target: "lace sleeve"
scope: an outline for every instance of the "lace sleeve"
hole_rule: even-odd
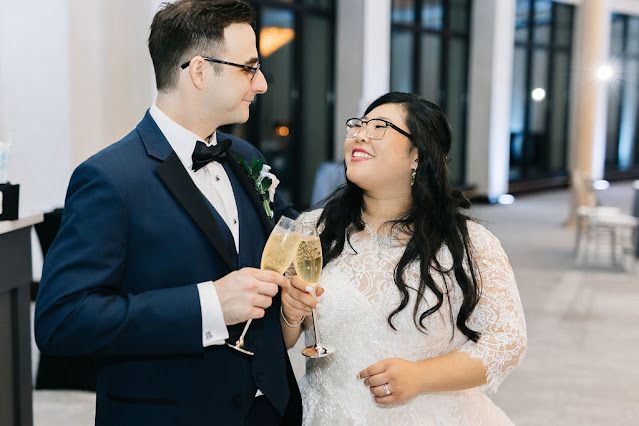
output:
[[[495,392],[501,383],[522,360],[526,351],[527,341],[525,320],[520,298],[513,273],[507,257],[498,239],[479,224],[469,223],[469,232],[473,248],[474,260],[479,277],[482,291],[479,302],[467,322],[470,328],[482,334],[477,342],[469,341],[459,349],[474,359],[480,359],[486,368],[487,382],[479,390]]]

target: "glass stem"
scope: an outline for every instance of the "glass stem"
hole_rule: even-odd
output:
[[[315,340],[315,346],[321,346],[316,317],[316,310],[312,308],[312,318],[314,330]],[[313,286],[313,296],[317,301],[316,287],[317,286]]]
[[[238,342],[241,342],[240,347],[242,347],[243,346],[244,338],[247,332],[250,325],[251,325],[252,319],[249,319],[246,324],[238,340]]]

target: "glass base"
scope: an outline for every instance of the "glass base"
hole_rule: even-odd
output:
[[[305,347],[302,351],[303,355],[309,358],[319,358],[330,355],[334,352],[334,348],[326,347],[319,344],[315,344],[317,345]]]
[[[227,346],[240,352],[253,356],[254,354],[254,353],[245,349],[241,346],[239,342],[235,344],[237,345],[233,345],[229,343],[226,343]]]

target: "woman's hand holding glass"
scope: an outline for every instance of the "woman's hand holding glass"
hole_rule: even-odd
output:
[[[316,309],[320,303],[313,297],[313,287],[307,282],[302,279],[297,275],[291,277],[290,285],[282,289],[282,311],[288,323],[293,324],[298,324],[302,321],[304,317],[311,315],[312,309]],[[321,286],[315,286],[318,298],[325,291]]]
[[[315,299],[317,298],[316,288],[321,276],[323,262],[321,242],[315,222],[299,222],[297,227],[298,231],[301,235],[301,239],[294,260],[294,266],[297,274],[309,284],[305,289],[310,289]],[[323,346],[320,341],[317,319],[315,309],[311,309],[311,313],[315,340],[314,344],[303,349],[302,354],[307,357],[318,358],[332,354],[334,352],[333,348]]]

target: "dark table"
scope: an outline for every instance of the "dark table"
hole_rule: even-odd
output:
[[[29,426],[33,424],[32,401],[31,340],[30,313],[30,288],[32,280],[31,226],[42,221],[44,215],[40,214],[12,221],[0,221],[0,425]]]

